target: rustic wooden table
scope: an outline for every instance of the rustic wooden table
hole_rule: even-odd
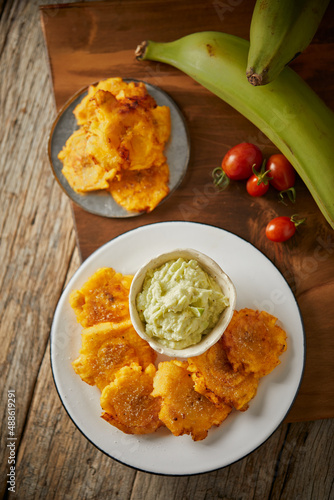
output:
[[[64,286],[80,264],[81,258],[77,244],[71,204],[51,175],[46,152],[47,138],[56,110],[45,45],[41,28],[39,7],[43,2],[35,0],[0,0],[0,116],[1,130],[0,153],[1,179],[1,314],[0,319],[1,362],[1,493],[3,497],[29,498],[90,499],[96,498],[145,500],[154,499],[265,499],[269,498],[322,500],[333,497],[333,419],[318,416],[332,417],[333,405],[323,392],[316,420],[290,423],[284,422],[266,442],[249,456],[226,468],[202,475],[179,477],[158,476],[136,471],[107,457],[86,440],[69,418],[62,406],[55,388],[50,368],[49,335],[54,310]],[[242,14],[247,2],[229,0],[225,2],[208,2],[208,8],[215,8],[216,14],[231,13],[231,20]],[[320,75],[309,74],[309,80],[319,84],[318,89],[326,98],[326,72],[321,63],[321,45],[314,44],[314,53],[319,56]],[[9,390],[15,392],[15,427],[8,429],[14,418],[8,412]],[[250,241],[253,236],[240,225],[235,229]],[[323,29],[320,42],[331,41],[332,34]],[[89,244],[81,239],[81,252],[90,252]],[[333,371],[323,372],[319,369],[320,377],[327,374],[330,385]],[[50,20],[57,14],[57,8],[47,12]],[[163,219],[168,204],[157,216]],[[333,275],[328,275],[327,287],[333,282]],[[111,1],[119,10],[123,3]],[[8,489],[15,483],[15,495]],[[196,168],[191,180],[196,182]],[[82,220],[76,212],[76,222]],[[310,240],[303,241],[310,248]]]

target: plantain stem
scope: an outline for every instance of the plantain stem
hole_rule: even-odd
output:
[[[255,86],[259,86],[263,84],[263,75],[261,74],[254,73],[253,69],[251,67],[250,70],[247,70],[246,75],[248,80],[251,85]]]
[[[145,59],[145,54],[148,43],[147,41],[142,41],[137,47],[135,51],[135,53],[136,59],[140,61]]]

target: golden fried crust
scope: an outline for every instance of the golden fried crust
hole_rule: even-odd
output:
[[[122,78],[116,77],[101,81],[96,85],[89,86],[88,93],[76,107],[74,110],[74,114],[77,120],[78,125],[83,125],[90,121],[95,114],[95,107],[93,102],[92,104],[92,99],[98,90],[102,90],[110,92],[118,99],[126,98],[126,96],[131,97],[136,96],[143,97],[148,94],[145,84],[141,82],[124,82]]]
[[[127,275],[123,275],[110,268],[100,268],[89,279],[80,290],[73,291],[70,296],[70,304],[76,314],[77,320],[84,328],[89,327],[104,322],[121,322],[130,317],[129,316],[128,296],[133,276]]]
[[[169,123],[169,108],[166,108],[167,113],[160,116],[155,113],[160,119],[159,123],[152,114],[155,103],[151,96],[127,98],[118,100],[109,92],[99,90],[92,99],[96,106],[96,112],[87,129],[88,135],[95,136],[94,147],[87,148],[87,152],[95,158],[100,165],[109,170],[110,163],[118,168],[119,173],[122,169],[139,170],[161,165],[166,159],[163,152],[166,141],[159,142],[160,137],[166,137]],[[164,130],[158,132],[158,126]],[[166,123],[162,122],[165,117]]]
[[[88,142],[86,132],[81,128],[73,133],[67,141],[63,149],[59,154],[58,157],[63,163],[62,173],[74,191],[80,194],[91,191],[104,189],[108,189],[108,180],[113,178],[116,174],[117,168],[107,170],[95,162],[93,157],[87,155],[87,144]]]
[[[137,334],[132,326],[130,319],[123,322],[115,323],[104,323],[84,329],[82,335],[82,346],[79,352],[79,356],[72,364],[75,371],[81,378],[85,382],[91,385],[96,385],[101,390],[113,380],[116,372],[121,368],[135,362],[139,365],[145,368],[156,360],[156,352]]]
[[[248,408],[249,401],[255,396],[258,385],[258,377],[252,374],[244,374],[233,370],[233,369],[227,358],[221,339],[201,356],[193,357],[188,360],[189,364],[188,369],[191,372],[195,390],[206,397],[215,404],[220,405],[222,402],[229,405],[234,406],[237,410],[244,411]]]
[[[129,366],[122,367],[116,374],[113,381],[103,389],[101,397],[101,406],[103,410],[102,418],[125,433],[130,434],[145,434],[152,433],[162,425],[158,415],[160,408],[160,401],[151,395],[153,387],[153,378],[156,371],[155,367],[152,363],[143,371],[142,367],[137,364],[133,363]]]
[[[166,197],[169,192],[168,182],[169,180],[169,169],[166,162],[160,166],[155,166],[148,169],[124,171],[113,179],[109,184],[109,190],[116,202],[129,211],[144,212],[150,212]]]
[[[95,190],[106,190],[126,209],[137,212],[150,211],[169,193],[168,183],[169,171],[164,153],[164,149],[171,132],[170,109],[166,106],[158,106],[142,82],[126,83],[120,77],[99,82],[96,86],[90,86],[88,93],[76,107],[74,111],[80,129],[73,133],[58,156],[63,163],[63,174],[73,189],[80,194]],[[141,170],[150,170],[147,173],[140,175]],[[108,184],[114,180],[113,185]],[[142,192],[147,188],[147,193]]]
[[[287,336],[283,329],[276,325],[277,318],[264,311],[259,312],[255,310],[245,308],[239,311],[235,311],[232,319],[222,338],[222,343],[226,351],[229,362],[232,364],[234,370],[242,371],[246,373],[252,373],[259,377],[267,375],[280,363],[279,356],[286,350],[287,346],[286,340]]]
[[[151,114],[153,118],[153,122],[155,127],[157,140],[161,144],[166,144],[170,136],[171,130],[171,126],[170,109],[166,106],[156,106],[151,110]]]
[[[214,425],[219,426],[226,418],[231,411],[231,407],[223,404],[218,407],[211,402],[204,396],[195,391],[193,382],[190,374],[187,369],[188,363],[173,360],[159,363],[158,370],[154,378],[154,389],[152,393],[153,396],[161,399],[161,409],[159,415],[160,419],[175,436],[186,434],[190,434],[194,441],[202,440],[207,436],[208,430]]]

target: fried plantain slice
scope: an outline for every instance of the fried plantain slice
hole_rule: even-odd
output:
[[[191,372],[195,390],[206,397],[215,404],[219,405],[223,402],[234,407],[238,410],[243,411],[247,410],[249,401],[255,396],[258,385],[258,377],[252,374],[244,374],[234,370],[229,362],[221,338],[218,342],[201,355],[188,359],[189,364],[188,369]]]
[[[87,136],[83,128],[81,128],[73,133],[66,142],[65,146],[58,155],[63,164],[62,173],[74,191],[81,194],[87,192],[95,190],[108,189],[108,179],[112,179],[117,174],[117,168],[107,170],[95,162],[93,158],[87,154]]]
[[[82,335],[82,346],[79,352],[79,356],[72,364],[75,371],[86,384],[95,385],[101,390],[113,380],[116,372],[124,366],[129,365],[134,361],[145,368],[156,360],[156,352],[137,334],[132,325],[130,319],[116,323],[103,323],[84,329]]]
[[[112,180],[109,184],[109,190],[116,202],[128,211],[145,212],[150,212],[168,195],[169,191],[168,180],[169,182],[169,169],[166,162],[160,166],[155,166],[148,169],[136,170],[127,170],[123,171]]]
[[[112,93],[99,89],[91,100],[96,105],[95,113],[86,129],[89,136],[87,147],[87,153],[93,157],[100,165],[109,170],[111,165],[119,170],[139,170],[161,165],[167,161],[163,153],[165,145],[170,133],[170,111],[168,107],[163,107],[166,112],[151,114],[156,105],[154,99],[149,95],[118,99],[114,97]],[[165,140],[160,141],[161,137]]]
[[[268,374],[280,363],[279,356],[287,349],[287,336],[285,331],[276,324],[277,318],[264,311],[261,311],[245,308],[239,311],[235,311],[231,321],[224,333],[222,339],[222,343],[226,351],[228,359],[235,371],[243,371],[246,373],[254,373],[258,378]]]
[[[152,364],[148,365],[145,370],[135,362],[120,369],[115,375],[114,380],[103,389],[101,396],[102,418],[125,433],[130,434],[147,434],[156,431],[162,424],[158,416],[160,409],[160,401],[151,395],[153,388],[153,378],[156,372],[156,367]]]
[[[100,81],[95,85],[90,85],[88,89],[88,93],[75,108],[73,112],[79,125],[83,125],[92,119],[95,114],[95,107],[93,102],[92,104],[92,99],[98,90],[102,90],[110,92],[118,99],[122,99],[126,97],[145,97],[148,93],[145,84],[142,82],[125,82],[121,77],[116,77]]]
[[[129,316],[128,296],[133,276],[127,275],[123,275],[110,268],[99,268],[87,281],[80,290],[73,291],[70,296],[70,304],[76,314],[77,320],[84,328],[89,327],[104,322],[120,322],[130,317]]]
[[[224,404],[216,406],[204,396],[195,391],[193,382],[190,374],[187,369],[188,363],[174,360],[159,363],[158,370],[154,378],[154,388],[152,395],[161,399],[161,409],[159,413],[159,418],[176,437],[185,434],[190,434],[194,441],[202,440],[206,437],[210,428],[214,425],[219,426],[227,417],[231,411],[232,407]]]

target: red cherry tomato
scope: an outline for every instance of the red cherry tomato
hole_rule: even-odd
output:
[[[263,195],[268,191],[269,187],[269,183],[265,183],[261,181],[259,181],[259,179],[257,175],[252,175],[248,180],[246,184],[247,193],[254,197],[258,197]]]
[[[256,197],[264,195],[268,191],[269,187],[269,182],[271,178],[268,171],[266,169],[266,160],[264,160],[261,167],[261,171],[257,171],[254,166],[252,167],[253,175],[247,180],[246,187],[248,193],[252,196]]]
[[[281,216],[273,219],[267,224],[266,229],[266,235],[269,240],[276,242],[283,242],[289,239],[295,234],[296,230],[296,226],[304,222],[305,219],[296,220],[294,215],[290,218],[286,216]]]
[[[295,183],[295,171],[293,167],[283,154],[275,154],[270,156],[267,162],[266,167],[269,173],[272,178],[270,182],[273,187],[280,191],[284,191],[289,189],[293,187]]]
[[[262,160],[262,154],[260,150],[256,145],[249,143],[240,143],[229,150],[224,157],[222,163],[222,169],[231,180],[240,180],[248,178],[252,175],[252,169],[253,165],[257,169],[261,168]]]

